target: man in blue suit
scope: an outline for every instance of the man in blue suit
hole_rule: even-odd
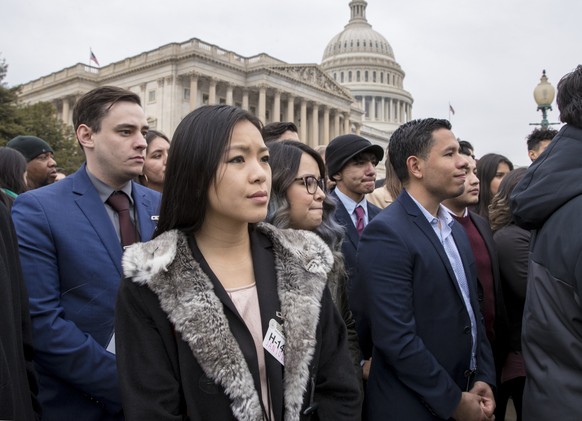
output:
[[[121,267],[123,228],[128,220],[106,203],[111,193],[124,194],[129,201],[130,224],[135,231],[132,235],[144,241],[150,239],[155,227],[160,199],[159,194],[130,181],[142,172],[146,142],[144,138],[148,125],[138,96],[130,91],[113,87],[104,87],[95,89],[81,97],[75,106],[73,116],[77,139],[85,154],[86,161],[77,172],[57,183],[20,195],[13,205],[13,216],[18,238],[23,271],[29,294],[36,362],[40,384],[39,399],[43,407],[43,421],[80,420],[123,420],[113,344],[114,324],[114,308],[118,286],[122,273]]]
[[[371,353],[371,342],[368,323],[358,316],[362,315],[361,307],[366,305],[362,299],[361,290],[356,283],[355,271],[356,263],[356,254],[361,233],[366,225],[382,210],[366,200],[366,194],[374,191],[376,176],[376,166],[383,158],[384,152],[382,147],[373,144],[363,137],[353,134],[348,134],[334,138],[327,147],[325,152],[326,164],[330,179],[336,183],[336,187],[331,193],[337,204],[335,218],[339,224],[344,227],[345,237],[342,246],[342,251],[348,276],[348,291],[350,307],[356,320],[358,335],[363,355],[363,359],[368,360]],[[368,364],[364,368],[364,379],[367,378]]]
[[[463,192],[468,162],[459,153],[459,145],[447,120],[425,119],[412,121],[403,125],[392,135],[389,145],[390,160],[405,189],[399,197],[367,226],[360,241],[357,260],[358,278],[368,300],[367,313],[371,324],[373,347],[373,361],[367,389],[367,412],[369,421],[408,420],[423,421],[455,418],[459,420],[491,420],[495,406],[491,386],[495,384],[495,372],[491,350],[486,338],[478,303],[475,263],[469,241],[463,229],[439,203]]]

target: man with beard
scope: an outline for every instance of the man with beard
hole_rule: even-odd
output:
[[[45,186],[54,183],[57,174],[56,169],[57,162],[54,159],[54,152],[47,142],[35,136],[17,136],[9,141],[6,146],[13,149],[17,150],[23,154],[27,161],[27,176],[26,176],[28,188],[30,190]]]

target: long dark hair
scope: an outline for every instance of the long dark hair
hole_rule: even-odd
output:
[[[28,189],[24,179],[24,174],[27,169],[27,165],[26,158],[18,151],[14,149],[6,147],[0,147],[0,187],[7,189],[19,195]]]
[[[224,153],[230,142],[233,130],[236,124],[242,121],[249,121],[260,131],[262,126],[260,120],[248,112],[234,106],[222,105],[202,106],[190,113],[180,122],[173,136],[166,165],[165,180],[158,225],[154,237],[173,229],[180,229],[187,235],[192,235],[198,231],[203,224],[208,203],[208,192],[211,184],[215,179],[218,168],[224,157]]]
[[[513,165],[509,159],[502,155],[493,153],[485,155],[479,159],[476,166],[477,172],[477,176],[480,182],[479,201],[477,208],[477,213],[488,220],[489,218],[489,210],[488,208],[493,196],[490,189],[491,182],[497,173],[497,169],[500,163],[506,163],[511,171],[514,169]]]
[[[166,135],[161,132],[151,129],[145,134],[145,138],[147,145],[146,152],[146,159],[150,148],[150,145],[154,139],[159,138],[163,139],[170,145],[170,141]],[[135,181],[142,185],[147,186],[147,177],[143,174],[137,177]]]
[[[323,160],[319,153],[307,145],[293,140],[282,141],[269,143],[270,163],[272,170],[272,188],[266,221],[280,228],[290,228],[290,205],[287,198],[288,189],[294,183],[303,153],[309,154],[316,162],[321,176],[325,181],[326,172]],[[343,229],[335,220],[333,216],[336,208],[335,202],[327,195],[323,201],[323,214],[322,223],[314,231],[329,245],[332,250],[340,250],[343,238]]]
[[[492,231],[496,231],[514,222],[514,219],[510,208],[509,199],[511,194],[516,186],[521,180],[527,172],[527,168],[517,168],[506,175],[500,184],[498,193],[493,198],[489,207],[489,219]]]

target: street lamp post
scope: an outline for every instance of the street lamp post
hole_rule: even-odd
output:
[[[549,123],[547,118],[547,114],[548,110],[553,110],[551,105],[555,97],[555,89],[548,81],[545,70],[543,70],[543,73],[538,84],[535,88],[533,94],[536,102],[538,106],[537,111],[542,111],[542,119],[541,123],[530,123],[530,125],[541,125],[542,129],[547,129],[549,125],[559,124],[561,123]]]

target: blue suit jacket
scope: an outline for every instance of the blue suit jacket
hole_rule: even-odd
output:
[[[358,283],[358,278],[356,275],[356,259],[358,246],[360,239],[355,226],[347,210],[334,191],[330,193],[336,202],[335,220],[344,227],[345,236],[342,245],[342,253],[344,258],[346,270],[348,274],[348,296],[349,304],[355,320],[359,343],[364,358],[368,359],[371,355],[371,336],[369,323],[366,319],[363,310],[367,305],[365,301],[366,299]],[[382,209],[368,202],[368,224],[377,215],[379,214]]]
[[[121,261],[122,249],[116,232],[96,189],[91,182],[83,165],[77,172],[54,184],[22,194],[15,201],[12,211],[18,238],[22,266],[29,293],[35,351],[35,359],[40,381],[39,398],[43,407],[43,420],[122,420],[121,403],[116,370],[115,356],[105,349],[112,336],[114,325],[114,310],[117,291],[122,275]],[[132,192],[142,241],[150,239],[156,223],[151,217],[158,214],[160,197],[158,193],[134,183]]]
[[[472,340],[469,316],[445,250],[430,224],[409,195],[405,191],[367,226],[360,241],[358,259],[359,278],[368,300],[367,315],[371,323],[373,346],[373,358],[367,393],[367,412],[370,420],[427,420],[448,419],[460,401],[462,391],[467,390],[468,380],[464,373],[470,368]],[[495,371],[490,347],[486,338],[478,303],[475,263],[468,238],[460,224],[453,222],[452,234],[461,257],[469,285],[472,305],[478,325],[477,340],[477,372],[470,385],[477,379],[495,385]]]

